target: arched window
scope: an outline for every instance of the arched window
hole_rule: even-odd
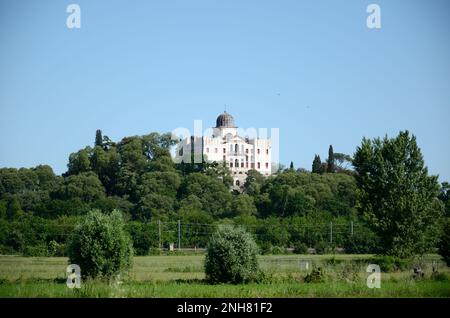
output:
[[[237,167],[239,167],[239,163],[238,159],[235,159],[235,167],[239,168]]]
[[[238,153],[239,149],[239,148],[238,144],[235,144],[235,153]]]
[[[257,163],[257,168],[260,169],[260,162]]]

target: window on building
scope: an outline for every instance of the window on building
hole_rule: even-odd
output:
[[[258,147],[257,152],[257,154],[260,154],[260,149]]]
[[[224,154],[223,159],[224,163],[226,160],[226,156]]]
[[[269,154],[269,150],[267,148],[266,150],[266,154]]]
[[[242,159],[241,164],[242,169],[244,166],[244,161]]]
[[[257,165],[257,169],[260,169],[260,162],[258,162]]]
[[[238,180],[236,180],[236,184],[235,182],[236,186],[240,186],[240,181]]]
[[[248,161],[248,157],[247,155],[245,160]]]
[[[268,163],[266,161],[265,166],[266,170],[268,167]]]
[[[230,168],[234,167],[233,166],[233,162],[231,160],[230,162]]]
[[[255,168],[255,164],[253,163],[251,163],[251,169],[254,169]]]
[[[235,159],[235,167],[239,168],[237,167],[239,167],[239,163],[238,159]]]
[[[248,154],[249,150],[248,148],[244,151]]]
[[[246,162],[246,168],[248,168],[248,162]]]
[[[218,148],[215,148],[215,153],[218,153]]]
[[[238,153],[239,148],[238,144],[235,144],[235,153]]]
[[[223,148],[223,153],[226,153],[226,148]]]

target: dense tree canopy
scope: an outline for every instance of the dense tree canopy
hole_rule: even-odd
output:
[[[356,179],[360,190],[359,194],[360,210],[368,219],[371,226],[380,236],[385,253],[401,256],[407,256],[426,252],[435,245],[437,237],[437,226],[443,209],[436,199],[439,192],[439,187],[436,176],[429,176],[420,150],[417,145],[415,136],[406,131],[400,133],[396,138],[390,139],[386,137],[383,139],[377,138],[373,140],[363,139],[361,146],[356,151],[353,164],[357,173]]]
[[[449,217],[449,183],[443,183],[439,190],[435,177],[429,177],[414,138],[405,133],[392,140],[364,140],[353,161],[350,156],[330,150],[327,163],[315,156],[311,172],[301,168],[295,170],[293,164],[269,177],[265,177],[255,170],[250,170],[241,191],[231,191],[232,179],[229,169],[221,163],[211,162],[174,164],[170,155],[170,148],[173,144],[170,134],[151,133],[147,135],[126,137],[116,143],[98,131],[92,146],[87,146],[69,155],[67,171],[61,176],[55,175],[51,167],[43,165],[28,169],[0,168],[0,253],[22,253],[28,255],[63,255],[68,233],[79,219],[95,208],[106,215],[117,209],[123,213],[136,253],[144,255],[154,248],[176,242],[179,219],[181,223],[181,241],[182,246],[205,247],[209,236],[221,223],[241,225],[254,235],[263,252],[273,252],[282,248],[304,245],[311,247],[319,246],[344,247],[349,251],[365,253],[382,252],[401,255],[424,251],[435,244],[433,236],[443,208]],[[331,223],[334,228],[330,238]],[[333,172],[327,170],[331,165]]]

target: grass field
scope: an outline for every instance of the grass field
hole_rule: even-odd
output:
[[[204,280],[203,265],[204,255],[190,255],[188,256],[157,256],[135,257],[133,267],[129,274],[123,277],[121,284],[98,281],[82,282],[81,289],[70,289],[65,285],[67,258],[52,258],[0,256],[0,297],[450,297],[450,269],[439,261],[439,277],[431,277],[431,260],[440,260],[437,255],[428,256],[424,264],[425,277],[419,280],[412,278],[412,271],[381,273],[381,289],[370,289],[365,285],[368,274],[365,270],[370,255],[281,255],[259,256],[259,262],[267,277],[263,282],[243,285],[209,285]],[[325,275],[323,281],[308,284],[302,280],[311,270],[312,264],[323,267]],[[304,268],[307,261],[310,268]]]

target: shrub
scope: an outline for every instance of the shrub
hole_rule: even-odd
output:
[[[390,272],[401,271],[406,269],[411,265],[411,261],[410,260],[392,256],[377,256],[370,259],[371,263],[376,264],[380,266],[380,270],[384,272]]]
[[[286,254],[287,252],[285,248],[278,246],[272,246],[270,253],[273,255],[279,255]]]
[[[313,267],[312,271],[304,277],[304,282],[308,283],[323,282],[325,277],[323,270],[321,267]]]
[[[104,214],[98,210],[91,210],[76,227],[74,233],[73,237],[68,246],[69,259],[70,263],[79,265],[81,269],[81,273],[84,278],[87,277],[96,278],[94,277],[111,278],[117,275],[131,266],[133,252],[130,238],[124,229],[124,222],[121,213],[115,209],[110,215]]]
[[[443,232],[438,248],[439,253],[443,258],[449,267],[450,265],[450,219],[447,219],[445,223],[443,228]]]
[[[61,244],[54,240],[51,240],[48,244],[47,246],[48,250],[48,255],[51,256],[64,256],[65,254],[65,245],[63,244]]]
[[[36,245],[30,246],[26,246],[23,251],[23,255],[25,256],[40,257],[44,257],[49,256],[48,253],[47,245],[43,243],[41,243]]]
[[[206,279],[211,283],[245,283],[257,279],[259,272],[259,268],[257,260],[257,253],[258,249],[256,244],[251,235],[241,228],[234,228],[230,226],[221,226],[212,236],[207,246],[207,252],[205,260],[205,269]]]
[[[323,241],[319,241],[314,247],[316,254],[328,254],[333,252],[334,250],[329,244]]]
[[[299,242],[295,242],[294,247],[293,253],[294,252],[296,254],[308,254],[308,247],[305,243]]]

